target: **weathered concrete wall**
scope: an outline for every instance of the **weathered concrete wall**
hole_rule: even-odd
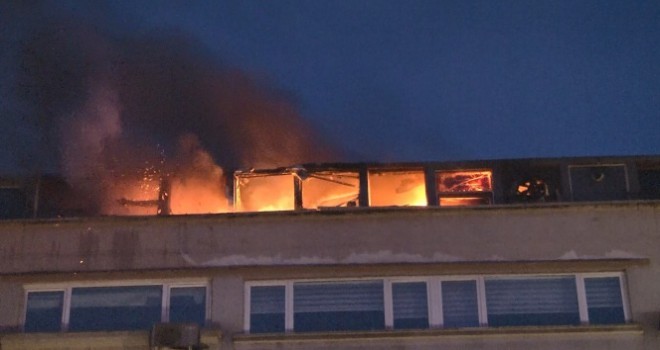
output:
[[[223,266],[424,262],[501,261],[658,257],[657,243],[660,239],[660,204],[654,203],[635,203],[533,207],[528,208],[494,207],[479,209],[364,210],[334,213],[282,213],[220,216],[125,218],[104,218],[39,222],[0,222],[0,274],[44,272],[129,270]]]
[[[356,348],[423,349],[430,348],[525,349],[532,347],[540,349],[657,349],[660,344],[657,327],[660,312],[660,202],[623,202],[619,203],[579,204],[526,207],[374,209],[330,212],[245,214],[209,216],[92,218],[58,221],[28,221],[0,222],[0,304],[9,299],[17,300],[20,280],[29,279],[33,282],[52,273],[73,279],[88,275],[105,276],[109,272],[115,280],[147,270],[143,279],[164,270],[196,271],[212,280],[211,315],[213,326],[219,326],[228,336],[222,340],[223,348],[255,349],[304,348]],[[617,332],[589,332],[546,334],[478,334],[470,337],[444,335],[346,341],[333,339],[280,340],[263,342],[247,339],[234,343],[230,336],[242,332],[244,280],[278,278],[281,274],[302,278],[337,278],[332,269],[344,269],[339,275],[370,265],[370,272],[379,270],[379,264],[411,263],[421,270],[425,264],[485,262],[512,263],[542,261],[599,261],[639,259],[649,262],[626,269],[633,321],[641,326],[637,330],[624,329]],[[8,310],[7,315],[0,315],[0,324],[14,326],[19,323],[21,307],[0,305],[0,310]]]

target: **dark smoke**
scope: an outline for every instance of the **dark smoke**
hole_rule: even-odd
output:
[[[21,48],[21,71],[18,90],[23,101],[31,106],[42,132],[43,152],[52,154],[59,162],[60,171],[67,181],[81,196],[91,199],[102,210],[104,200],[123,177],[174,176],[193,172],[198,176],[223,177],[222,173],[239,168],[269,168],[311,162],[335,161],[335,153],[304,120],[286,95],[266,82],[255,79],[244,71],[223,66],[191,37],[179,33],[157,34],[146,37],[112,37],[90,26],[59,21],[44,26],[33,33]]]

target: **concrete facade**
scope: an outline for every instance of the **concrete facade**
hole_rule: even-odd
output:
[[[50,220],[0,221],[0,326],[6,331],[0,338],[1,349],[136,349],[149,347],[147,332],[115,332],[28,334],[20,332],[25,305],[25,288],[35,285],[115,282],[140,280],[173,281],[184,279],[201,279],[209,282],[209,321],[202,340],[213,349],[365,349],[530,349],[660,349],[660,201],[623,201],[591,203],[560,203],[537,205],[499,205],[465,208],[352,208],[332,210],[161,217],[104,217]],[[461,329],[393,330],[362,332],[293,333],[260,335],[244,333],[245,282],[266,280],[291,280],[421,276],[586,273],[624,272],[632,323],[606,326],[488,327]]]

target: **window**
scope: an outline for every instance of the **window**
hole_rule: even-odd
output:
[[[380,170],[378,171],[369,171],[368,177],[369,189],[369,206],[427,206],[425,175],[423,170],[403,171],[388,171]]]
[[[358,206],[359,187],[359,174],[355,172],[326,171],[310,173],[305,177],[301,177],[302,181],[302,206],[306,209],[316,209],[322,207],[354,207]]]
[[[356,281],[284,281],[247,283],[245,331],[253,333],[332,331],[357,331],[391,329],[461,328],[487,326],[493,327],[597,324],[623,324],[629,320],[621,274],[617,273],[533,276],[471,276],[375,279]]]
[[[235,178],[235,206],[237,211],[251,212],[262,211],[272,211],[295,210],[295,203],[294,175],[290,173],[278,174],[269,173],[265,174],[257,173],[236,173]]]
[[[196,323],[200,325],[204,325],[206,316],[206,287],[200,286],[196,286],[192,287],[171,287],[170,290],[169,322],[188,323]]]
[[[262,333],[285,332],[285,286],[255,286],[250,289],[250,324],[249,329],[254,333]]]
[[[63,330],[76,331],[108,331],[149,329],[153,324],[160,322],[194,322],[204,326],[206,315],[206,286],[148,285],[124,285],[120,286],[66,286],[61,290],[28,290],[24,325],[25,332],[55,332]]]
[[[112,331],[116,330],[147,329],[153,324],[159,322],[161,318],[162,286],[132,286],[128,287],[107,287],[73,288],[71,294],[71,301],[69,325],[69,331],[98,331],[103,330]]]
[[[619,324],[625,322],[625,315],[622,295],[621,290],[621,285],[619,277],[595,277],[584,279],[588,309],[588,314],[590,323],[595,324]]]
[[[488,312],[488,325],[493,326],[544,325],[580,325],[580,318],[577,297],[576,281],[574,276],[558,277],[522,279],[517,278],[509,279],[486,279],[485,284],[487,308]]]
[[[395,329],[421,329],[429,327],[427,292],[427,287],[426,282],[405,282],[403,283],[392,283],[393,325]]]
[[[624,200],[628,198],[628,190],[629,190],[627,169],[624,164],[601,165],[569,165],[569,182],[573,201],[595,201]]]
[[[368,330],[379,329],[384,329],[383,281],[349,281],[351,282],[316,283],[295,283],[293,288],[294,296],[294,330],[302,332],[317,331]]]
[[[42,291],[28,294],[26,310],[27,309],[24,328],[26,332],[55,332],[60,330],[63,307],[64,291]]]
[[[466,280],[464,281],[441,281],[443,319],[442,321],[443,327],[448,328],[477,327],[480,325],[477,292],[477,285],[476,280]]]
[[[471,206],[489,204],[492,202],[492,172],[489,170],[475,170],[471,171],[439,171],[436,175],[438,197],[440,206]]]

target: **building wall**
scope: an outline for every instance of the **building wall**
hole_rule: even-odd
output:
[[[660,202],[617,202],[534,206],[497,206],[481,208],[462,208],[358,209],[343,211],[275,213],[204,216],[93,218],[46,221],[0,221],[0,326],[9,331],[19,329],[24,305],[23,284],[149,279],[208,278],[211,282],[211,329],[221,329],[223,348],[249,349],[302,348],[359,348],[422,349],[430,348],[527,349],[532,346],[541,349],[657,349],[660,303]],[[244,281],[276,279],[341,278],[395,276],[596,272],[600,271],[626,271],[633,325],[601,327],[577,327],[505,329],[401,331],[343,335],[331,334],[260,336],[243,334]],[[3,349],[11,342],[36,340],[37,335],[7,334],[0,339]],[[92,341],[81,334],[77,340],[82,344]]]

